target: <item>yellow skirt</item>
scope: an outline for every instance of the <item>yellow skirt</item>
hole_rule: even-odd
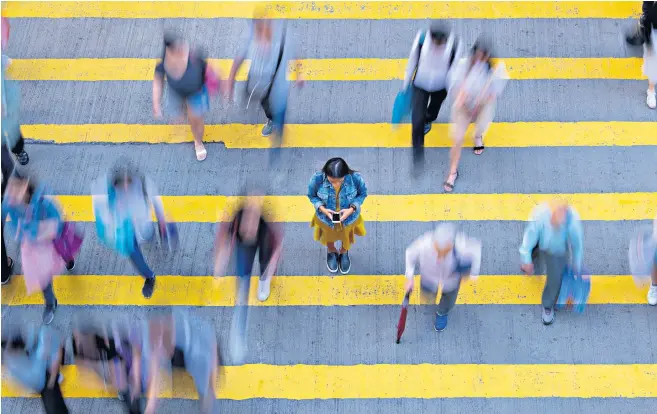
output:
[[[361,214],[354,223],[346,227],[340,224],[338,224],[333,228],[320,221],[315,214],[309,225],[314,228],[314,239],[325,246],[329,243],[333,243],[340,241],[343,249],[350,250],[352,245],[355,241],[355,236],[366,236],[365,222]]]

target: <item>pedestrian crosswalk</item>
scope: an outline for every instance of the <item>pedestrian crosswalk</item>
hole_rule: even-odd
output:
[[[236,366],[228,359],[216,386],[221,407],[231,412],[515,412],[653,412],[657,395],[657,317],[645,301],[647,289],[636,286],[627,266],[628,235],[651,221],[657,213],[657,114],[645,107],[645,81],[641,74],[642,61],[628,53],[622,43],[622,28],[640,14],[640,2],[411,2],[337,1],[315,2],[158,2],[3,2],[2,16],[12,19],[11,76],[23,83],[23,130],[32,160],[28,169],[52,188],[68,219],[79,222],[88,234],[74,273],[56,277],[54,287],[60,306],[53,326],[68,332],[77,312],[140,320],[168,305],[188,308],[215,324],[221,344],[227,344],[227,327],[235,297],[235,277],[212,278],[213,225],[241,201],[240,190],[256,175],[263,175],[269,139],[261,136],[261,119],[236,103],[218,102],[208,115],[205,133],[209,157],[202,164],[192,160],[191,147],[175,145],[193,141],[188,125],[159,125],[151,116],[151,84],[155,59],[161,55],[160,32],[168,24],[187,28],[190,40],[201,36],[214,65],[226,74],[244,23],[262,5],[270,18],[292,19],[306,88],[292,91],[283,154],[287,181],[264,199],[275,221],[282,223],[286,234],[284,256],[267,302],[257,300],[257,277],[253,277],[249,302],[253,307],[247,365]],[[499,103],[497,118],[485,137],[486,151],[482,158],[465,153],[456,194],[442,194],[449,146],[448,103],[427,137],[427,178],[410,179],[410,125],[389,125],[392,101],[401,84],[412,35],[430,19],[451,19],[469,40],[492,27],[491,39],[504,38],[498,48],[512,80]],[[180,224],[180,251],[172,258],[152,247],[144,252],[158,275],[152,299],[141,296],[142,280],[124,260],[113,256],[94,236],[91,182],[120,156],[131,159],[157,182],[169,219]],[[593,276],[590,304],[583,315],[559,313],[553,327],[542,326],[539,307],[544,278],[519,275],[519,247],[525,220],[536,203],[557,197],[571,202],[584,221],[584,264]],[[483,243],[482,276],[462,286],[450,326],[442,333],[432,331],[434,310],[413,291],[407,332],[400,346],[393,343],[404,283],[404,251],[409,242],[441,220],[455,221]],[[331,156],[342,156],[363,175],[370,194],[362,207],[368,234],[353,245],[351,276],[327,276],[324,249],[313,241],[309,223],[313,210],[305,195],[309,177]],[[121,412],[114,393],[74,366],[65,365],[62,389],[72,412]],[[35,319],[44,301],[40,295],[27,296],[21,275],[2,288],[3,325]],[[162,393],[161,413],[197,410],[184,400],[197,398],[191,378],[177,374]],[[2,377],[2,409],[8,413],[38,412],[39,401]],[[17,257],[15,246],[8,240],[10,256]]]

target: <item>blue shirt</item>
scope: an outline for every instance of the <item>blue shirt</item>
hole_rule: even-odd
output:
[[[49,198],[45,198],[45,187],[39,186],[35,191],[27,207],[22,204],[17,205],[11,204],[9,197],[4,198],[2,204],[2,217],[3,223],[8,215],[11,220],[9,226],[15,230],[16,239],[33,241],[38,238],[39,225],[42,221],[54,219],[58,221],[58,230],[60,233],[63,229],[63,220],[60,211],[54,202]],[[20,219],[20,226],[18,225]]]
[[[323,206],[328,209],[332,210],[336,210],[336,191],[323,172],[317,172],[312,177],[309,184],[307,196],[315,208],[318,219],[323,223],[332,228],[334,226],[327,216],[319,211],[319,207]],[[360,174],[354,173],[345,176],[344,181],[340,189],[339,195],[340,209],[346,209],[352,206],[356,209],[343,223],[346,227],[355,222],[359,216],[362,204],[367,196],[367,191],[365,183]]]
[[[530,221],[525,231],[522,244],[520,251],[522,263],[527,264],[532,264],[531,254],[534,247],[538,244],[540,250],[555,255],[566,255],[569,244],[572,251],[572,258],[573,264],[576,269],[581,269],[582,261],[583,239],[581,222],[578,213],[573,209],[569,207],[566,221],[561,227],[554,227],[551,222],[551,218],[552,212],[548,204],[542,204],[535,208],[530,217]]]

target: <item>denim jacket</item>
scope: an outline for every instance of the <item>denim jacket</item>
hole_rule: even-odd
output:
[[[59,234],[63,229],[63,218],[56,204],[49,198],[45,197],[46,190],[44,186],[39,186],[35,191],[26,209],[23,205],[15,205],[11,204],[9,198],[4,198],[2,205],[2,217],[3,223],[8,215],[11,220],[10,226],[15,229],[15,238],[18,240],[26,240],[33,241],[37,239],[39,235],[39,225],[41,221],[53,219],[57,220]]]
[[[355,207],[354,213],[349,216],[343,223],[346,227],[354,223],[360,215],[361,207],[367,196],[366,184],[359,173],[346,175],[339,193],[340,209],[346,209],[351,206]],[[316,172],[310,180],[307,196],[316,210],[316,214],[319,220],[330,227],[334,226],[327,216],[319,211],[319,207],[324,206],[329,209],[336,210],[336,194],[332,185],[328,180],[323,172]]]

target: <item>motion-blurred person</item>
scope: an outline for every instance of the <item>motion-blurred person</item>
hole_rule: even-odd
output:
[[[642,1],[642,13],[636,26],[635,30],[626,36],[626,42],[634,46],[639,46],[643,44],[645,40],[645,23],[646,17],[649,11],[655,2],[653,1]]]
[[[470,122],[475,124],[474,146],[473,151],[476,155],[481,155],[484,150],[483,137],[494,119],[497,98],[501,93],[506,85],[507,75],[503,61],[493,66],[490,47],[479,40],[474,45],[469,57],[459,62],[453,74],[453,89],[456,97],[451,112],[451,132],[453,143],[450,153],[450,169],[444,185],[445,192],[452,192],[458,175],[458,167],[465,135]]]
[[[200,51],[193,51],[188,43],[173,34],[166,34],[164,38],[164,51],[161,61],[156,65],[153,86],[153,114],[158,119],[162,117],[161,106],[161,100],[165,78],[169,86],[167,94],[168,98],[167,106],[179,120],[186,114],[193,134],[196,156],[198,161],[204,160],[208,154],[203,144],[204,128],[204,114],[210,110],[210,95],[220,84],[214,71]]]
[[[290,85],[287,79],[290,63],[296,59],[293,45],[286,25],[280,22],[267,19],[264,8],[258,7],[254,13],[254,17],[242,42],[242,46],[234,60],[229,76],[227,89],[229,96],[232,96],[236,75],[245,59],[251,60],[245,91],[247,98],[247,108],[252,100],[260,101],[266,117],[267,121],[262,130],[262,135],[266,137],[274,134],[271,140],[272,150],[270,158],[271,164],[279,159],[279,149],[282,144],[288,96]],[[297,64],[296,84],[302,86],[303,80]]]
[[[478,276],[481,262],[481,243],[477,240],[468,238],[462,233],[458,232],[455,226],[449,223],[441,223],[434,231],[425,233],[413,242],[406,250],[406,292],[412,291],[414,287],[414,278],[417,266],[419,266],[422,302],[435,304],[439,288],[442,284],[442,292],[436,315],[434,327],[436,331],[442,331],[446,328],[448,321],[448,313],[455,305],[462,280],[465,278]]]
[[[20,108],[21,94],[20,87],[16,81],[13,81],[8,78],[7,72],[12,60],[2,53],[2,76],[1,80],[2,110],[1,126],[2,134],[2,143],[6,145],[17,158],[18,162],[22,165],[26,165],[29,161],[29,157],[24,148],[24,140],[20,128]],[[4,53],[9,34],[9,23],[6,18],[2,18],[2,49]]]
[[[59,384],[64,379],[59,372],[63,357],[63,336],[51,328],[44,326],[39,328],[29,326],[25,335],[18,333],[10,336],[2,341],[3,352],[2,363],[12,379],[30,391],[40,394],[46,414],[69,414]]]
[[[94,186],[94,209],[96,220],[96,228],[100,239],[109,247],[125,257],[129,257],[136,269],[145,280],[142,290],[144,298],[151,298],[155,287],[156,276],[144,259],[140,246],[144,242],[152,240],[155,232],[154,226],[151,220],[153,209],[157,218],[160,235],[164,238],[169,237],[169,229],[161,200],[157,193],[154,183],[138,171],[128,163],[119,162],[106,178],[101,178]]]
[[[213,328],[207,323],[196,320],[192,322],[190,316],[184,311],[176,310],[170,315],[154,319],[146,323],[142,338],[147,339],[144,344],[148,349],[142,346],[142,360],[140,369],[147,396],[145,414],[152,414],[157,412],[157,399],[162,368],[166,371],[170,371],[172,367],[184,369],[193,379],[199,398],[201,406],[201,413],[206,414],[213,413],[216,399],[215,394],[215,385],[218,379],[219,355],[217,343]]]
[[[651,285],[649,289],[648,296],[648,303],[653,306],[657,305],[657,251],[656,249],[653,261],[653,269],[651,277]],[[657,216],[653,223],[653,239],[657,244]]]
[[[433,24],[429,30],[418,32],[413,43],[408,61],[403,85],[403,89],[407,89],[412,83],[412,135],[414,170],[416,174],[420,172],[424,163],[424,137],[431,129],[432,124],[437,118],[442,104],[448,93],[450,71],[455,60],[459,59],[459,45],[454,35],[449,33],[448,29],[439,24]],[[425,38],[431,40],[425,42]]]
[[[642,67],[643,75],[648,78],[648,86],[646,102],[649,108],[654,109],[657,107],[657,97],[655,89],[655,85],[657,81],[657,2],[643,2],[646,3],[653,3],[648,5],[644,4],[644,13],[642,17],[643,23],[643,34],[644,42],[643,46],[644,52],[643,56],[644,62]]]
[[[12,221],[7,226],[15,230],[14,235],[15,239],[20,241],[21,249],[21,260],[28,294],[38,290],[42,291],[46,306],[43,316],[43,323],[48,325],[52,322],[58,303],[53,290],[52,281],[53,277],[66,269],[71,271],[75,264],[73,257],[62,257],[55,247],[55,241],[62,233],[64,229],[64,224],[60,210],[50,198],[46,196],[46,188],[42,185],[36,185],[31,179],[15,176],[11,176],[8,181],[2,205],[2,217],[3,223],[8,215]]]
[[[223,223],[219,227],[215,244],[215,277],[223,274],[234,252],[236,263],[237,283],[236,288],[237,294],[235,310],[232,323],[230,350],[236,361],[242,361],[246,354],[246,338],[248,307],[248,299],[253,265],[257,252],[261,271],[258,287],[258,299],[265,302],[270,294],[270,288],[271,282],[281,256],[283,244],[283,233],[281,228],[266,218],[267,214],[263,210],[263,198],[252,192],[246,202],[238,208],[232,220],[228,223]]]
[[[331,273],[336,273],[339,269],[342,274],[349,273],[351,266],[349,251],[355,240],[355,236],[366,236],[365,222],[361,214],[361,208],[367,196],[367,188],[361,175],[350,168],[343,158],[330,158],[322,169],[311,177],[307,195],[315,210],[310,226],[314,228],[314,239],[327,247],[327,267]],[[339,241],[341,245],[339,251],[334,244]]]
[[[84,369],[89,370],[100,377],[105,385],[109,385],[118,391],[120,399],[124,402],[129,413],[140,413],[139,401],[140,393],[140,388],[130,387],[132,371],[132,351],[128,333],[116,321],[109,323],[99,323],[83,325],[78,323],[73,332],[72,347],[76,365]]]
[[[542,319],[544,324],[548,325],[554,322],[554,307],[557,301],[562,282],[562,277],[569,264],[569,249],[571,253],[572,266],[576,274],[582,270],[583,234],[581,222],[578,213],[564,201],[556,200],[549,203],[544,203],[536,207],[530,215],[530,220],[525,231],[520,251],[522,263],[521,267],[522,271],[529,275],[534,275],[536,263],[540,258],[545,262],[546,270],[546,280],[542,296]]]

